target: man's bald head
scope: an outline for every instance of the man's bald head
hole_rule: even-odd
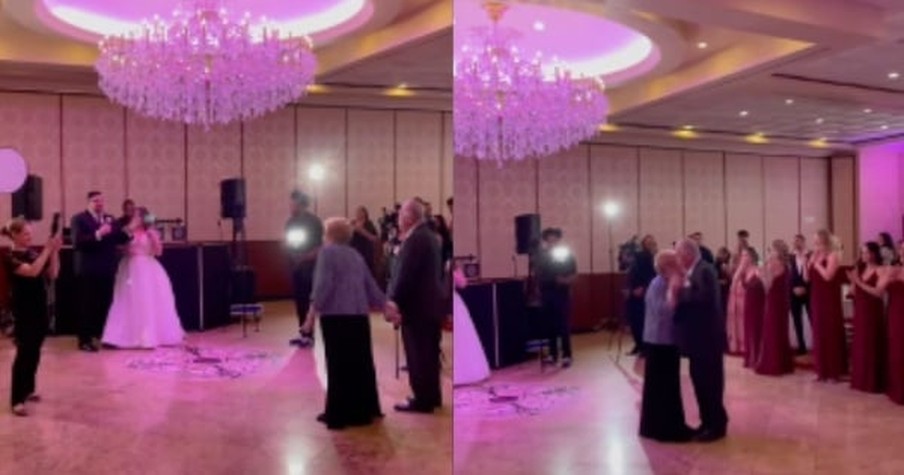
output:
[[[415,198],[404,201],[399,214],[399,224],[400,230],[403,234],[406,233],[424,221],[426,211],[421,199]]]
[[[695,241],[691,239],[682,239],[675,244],[675,250],[681,263],[685,268],[689,268],[700,256],[700,252],[699,247]]]

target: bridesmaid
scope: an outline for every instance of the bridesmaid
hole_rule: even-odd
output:
[[[839,381],[847,372],[847,353],[842,301],[840,266],[840,257],[837,242],[828,230],[821,230],[815,236],[814,253],[809,265],[809,279],[811,283],[811,298],[810,309],[812,318],[814,363],[817,374],[817,381]]]
[[[738,261],[736,269],[733,269],[733,274],[728,294],[727,311],[727,335],[728,339],[727,354],[734,356],[740,356],[746,354],[746,342],[744,330],[745,288],[742,277],[743,273],[742,268],[741,261],[746,253],[740,250],[740,254],[733,259]]]
[[[788,334],[791,292],[790,291],[790,254],[788,245],[783,240],[777,240],[772,243],[770,256],[767,265],[767,270],[770,281],[766,301],[766,310],[763,325],[762,340],[759,358],[756,362],[755,372],[764,375],[781,375],[793,372],[793,356]]]
[[[854,303],[853,341],[851,351],[851,387],[865,392],[878,393],[884,389],[885,367],[885,336],[883,290],[887,282],[880,282],[880,273],[884,274],[881,267],[883,260],[880,247],[876,242],[868,242],[861,248],[859,262],[856,270],[849,271],[848,276],[853,287]]]
[[[900,266],[886,268],[883,282],[886,286],[888,297],[888,337],[887,384],[886,393],[889,398],[896,403],[904,405],[904,269]],[[899,245],[899,255],[904,255],[904,240]]]
[[[741,251],[738,274],[744,288],[743,333],[745,338],[744,345],[746,352],[744,356],[744,367],[753,368],[758,360],[760,347],[765,306],[766,294],[765,286],[757,264],[759,257],[751,246]]]

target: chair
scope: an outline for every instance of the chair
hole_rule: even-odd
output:
[[[260,323],[265,309],[261,303],[246,303],[244,304],[234,304],[230,306],[230,317],[241,319],[243,333],[243,337],[247,337],[247,325],[250,318],[255,322],[255,332],[260,332]]]

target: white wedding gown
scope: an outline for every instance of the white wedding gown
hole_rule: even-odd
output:
[[[135,235],[127,250],[127,255],[121,259],[116,276],[113,301],[103,333],[102,342],[118,348],[153,348],[158,346],[175,345],[182,343],[185,335],[176,308],[172,285],[164,268],[153,254],[150,237],[144,232]]]
[[[453,384],[457,386],[477,383],[488,378],[490,371],[485,352],[481,344],[468,309],[456,290],[453,294],[453,324],[454,358]]]

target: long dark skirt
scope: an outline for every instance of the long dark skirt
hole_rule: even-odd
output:
[[[382,417],[377,390],[376,374],[373,356],[369,317],[365,315],[324,315],[321,319],[321,325],[327,372],[327,390],[325,410],[319,419],[332,429],[369,424],[376,418]]]
[[[661,441],[687,441],[691,432],[685,422],[680,385],[680,355],[677,347],[669,345],[661,345],[645,344],[646,360],[639,433],[643,437]]]

